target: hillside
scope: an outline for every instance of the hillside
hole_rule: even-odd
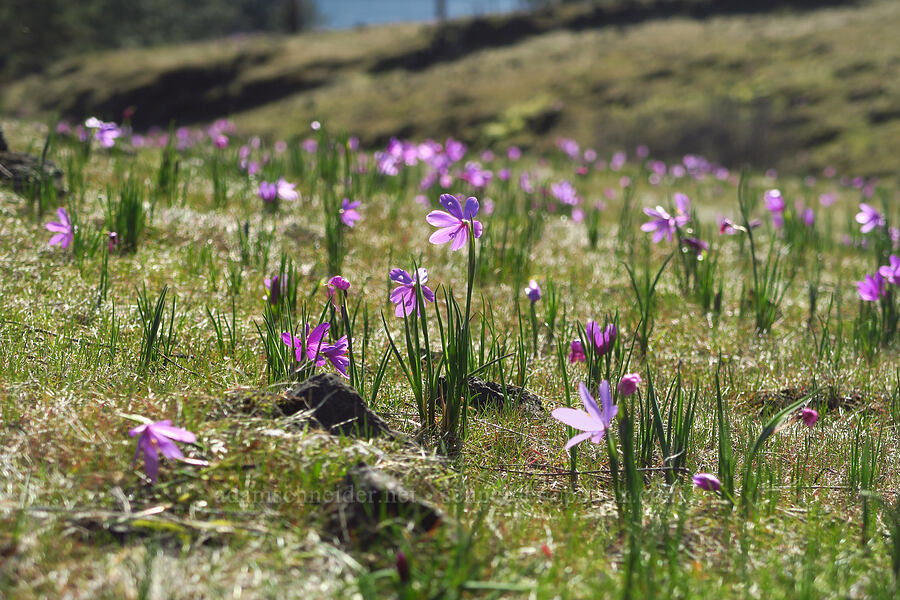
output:
[[[22,79],[0,91],[0,103],[7,114],[25,118],[45,118],[56,113],[75,120],[91,114],[114,119],[132,105],[137,128],[178,123],[197,123],[231,115],[241,130],[279,139],[303,135],[311,118],[321,118],[360,135],[364,145],[380,145],[394,134],[415,138],[453,136],[478,144],[512,144],[545,147],[559,136],[571,136],[605,151],[645,142],[656,156],[666,158],[697,151],[730,166],[750,165],[806,172],[832,165],[845,172],[886,175],[895,171],[894,157],[900,150],[900,46],[891,42],[900,24],[900,4],[884,1],[815,10],[711,15],[701,0],[692,4],[658,1],[619,8],[572,7],[537,14],[467,20],[446,25],[404,25],[283,37],[246,37],[183,46],[96,54],[57,63],[45,76]]]

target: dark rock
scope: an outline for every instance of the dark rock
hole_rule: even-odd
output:
[[[369,409],[357,391],[351,387],[338,375],[330,373],[316,375],[291,387],[277,402],[278,409],[287,417],[302,411],[310,413],[310,418],[330,433],[363,438],[382,437],[392,437],[396,435],[382,419]]]
[[[477,377],[470,377],[468,383],[470,398],[470,406],[481,412],[489,407],[499,409],[504,407],[504,393],[501,384],[484,380]],[[518,386],[506,384],[506,402],[512,407],[536,414],[542,414],[546,412],[540,397]],[[442,376],[439,380],[440,389],[444,391],[446,384],[446,379]]]
[[[342,540],[371,538],[391,525],[411,526],[420,533],[428,532],[439,526],[444,519],[441,513],[436,507],[415,498],[414,494],[402,486],[396,479],[377,469],[360,462],[350,469],[341,484],[335,499],[329,506],[329,529]]]

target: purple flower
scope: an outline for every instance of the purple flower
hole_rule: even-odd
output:
[[[583,382],[579,383],[578,391],[587,412],[565,407],[555,409],[552,413],[553,417],[563,423],[583,432],[569,439],[565,447],[566,450],[589,438],[594,444],[599,444],[605,435],[618,411],[618,407],[612,403],[609,381],[603,380],[599,387],[600,407],[591,395],[587,387]]]
[[[264,181],[261,181],[258,187],[258,196],[265,202],[270,203],[275,201],[278,196],[278,188],[277,184]]]
[[[856,215],[855,219],[857,223],[861,224],[861,233],[867,233],[878,227],[883,227],[885,223],[884,219],[880,213],[867,203],[860,203],[860,212]]]
[[[264,285],[268,293],[268,300],[271,305],[277,305],[287,290],[287,279],[282,279],[282,275],[276,275],[271,278],[264,278]]]
[[[216,134],[213,140],[214,146],[219,149],[223,149],[227,147],[229,142],[229,138],[223,134]]]
[[[184,459],[183,454],[174,442],[195,443],[196,435],[182,428],[173,427],[171,420],[164,420],[153,423],[149,423],[135,427],[128,431],[131,438],[140,434],[133,463],[137,461],[139,455],[143,453],[145,469],[148,476],[153,483],[157,481],[159,465],[158,453],[161,452],[167,459]]]
[[[577,362],[586,362],[586,357],[582,342],[576,339],[571,342],[570,349],[569,362],[573,364]]]
[[[694,237],[681,238],[681,243],[695,252],[697,257],[702,257],[703,253],[709,250],[709,244],[706,242]]]
[[[808,227],[813,227],[815,220],[815,214],[812,208],[808,207],[801,212],[801,217],[804,223]]]
[[[433,291],[425,284],[428,279],[427,271],[423,268],[417,269],[415,281],[405,269],[395,268],[390,271],[390,279],[399,285],[390,293],[390,301],[396,304],[395,313],[397,317],[409,316],[413,311],[420,314],[417,302],[416,285],[420,285],[424,302],[434,302],[435,298]]]
[[[535,280],[531,280],[528,285],[524,290],[526,295],[533,304],[539,300],[540,300],[542,294],[541,289],[538,284]]]
[[[355,201],[351,202],[348,198],[344,198],[342,202],[342,206],[340,210],[340,218],[344,225],[352,228],[361,217],[356,209],[360,206],[360,201]]]
[[[785,201],[779,189],[770,189],[765,192],[764,199],[766,208],[769,212],[776,213],[784,212],[785,208]]]
[[[282,177],[277,180],[276,184],[277,194],[280,199],[286,201],[297,200],[299,196],[295,190],[296,184],[288,182]]]
[[[118,243],[118,237],[116,232],[112,231],[108,233],[108,251],[111,252],[114,250]]]
[[[563,204],[573,206],[579,204],[581,200],[575,188],[569,181],[564,180],[550,184],[551,195]]]
[[[347,356],[348,346],[348,339],[346,335],[340,338],[335,344],[324,347],[320,352],[333,366],[342,376],[349,379],[347,372],[347,368],[349,365],[349,360]]]
[[[586,328],[586,336],[588,340],[593,342],[594,347],[599,356],[607,354],[612,348],[616,338],[617,332],[616,326],[612,324],[607,325],[606,328],[601,331],[599,324],[593,321],[588,321]]]
[[[857,283],[859,297],[864,301],[875,302],[879,300],[885,294],[885,281],[883,277],[880,273],[875,273],[874,276],[866,274],[865,278]]]
[[[671,242],[677,229],[683,227],[691,220],[687,214],[680,214],[673,217],[660,206],[654,208],[645,208],[643,212],[652,219],[641,226],[642,231],[655,233],[652,238],[654,243],[660,242],[664,237]]]
[[[472,221],[474,237],[479,238],[482,234],[483,229],[482,224],[474,219],[480,207],[476,198],[470,197],[466,200],[465,209],[463,209],[456,197],[449,194],[442,194],[439,201],[449,212],[439,211],[432,211],[426,216],[427,223],[440,228],[430,236],[429,241],[433,244],[437,245],[452,241],[451,251],[459,250],[467,244],[469,232],[469,221]]]
[[[85,127],[94,130],[94,137],[100,144],[104,148],[110,148],[114,146],[116,139],[120,137],[122,132],[116,124],[111,122],[104,122],[94,117],[90,117],[85,122]]]
[[[800,418],[806,426],[812,428],[818,420],[818,415],[817,411],[811,408],[807,407],[803,407],[800,411]]]
[[[881,266],[878,271],[878,274],[891,284],[900,286],[900,258],[893,254],[891,254],[889,258],[890,265],[885,266]]]
[[[345,292],[349,290],[350,286],[350,282],[340,276],[333,276],[325,285],[328,294],[328,298],[332,303],[336,310],[340,310],[340,306],[336,298],[336,290],[340,290]]]
[[[715,475],[708,473],[696,473],[693,477],[694,484],[701,489],[708,491],[719,492],[721,488],[721,484],[719,480]]]
[[[617,389],[622,395],[627,396],[634,394],[642,383],[642,377],[637,373],[633,373],[629,374],[623,375],[619,382]]]
[[[326,358],[323,354],[323,339],[330,327],[330,324],[326,322],[319,325],[310,331],[309,323],[304,325],[304,330],[305,340],[303,337],[295,336],[288,332],[283,332],[281,337],[284,344],[295,349],[295,355],[297,362],[302,362],[307,359],[310,361],[315,361],[316,366],[322,366],[326,363]]]
[[[58,244],[64,249],[69,247],[72,243],[74,239],[75,228],[73,225],[68,213],[64,208],[61,207],[56,210],[60,221],[46,224],[46,229],[54,233],[49,242],[50,246]]]

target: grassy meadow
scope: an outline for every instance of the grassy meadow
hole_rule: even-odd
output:
[[[66,172],[66,196],[38,184],[23,194],[0,190],[0,595],[9,598],[393,597],[406,598],[894,598],[900,553],[896,440],[900,405],[896,284],[887,281],[865,302],[856,283],[887,265],[896,246],[897,184],[849,177],[837,169],[805,178],[730,171],[694,155],[666,164],[633,149],[607,156],[564,139],[541,156],[441,143],[396,143],[374,156],[326,124],[288,143],[252,141],[226,124],[149,139],[122,130],[106,149],[99,128],[58,132],[28,121],[3,121],[11,147],[46,154]],[[336,368],[295,358],[278,334],[329,321],[328,343],[348,335],[352,344],[351,382],[400,437],[368,440],[327,434],[300,417],[246,408],[253,394],[281,394],[295,365],[301,378]],[[379,520],[370,532],[342,537],[329,526],[328,497],[359,460],[385,471],[445,515],[440,524],[426,533],[401,520]],[[610,381],[619,411],[602,438],[563,449],[572,431],[550,414],[564,405],[580,409],[579,382],[596,398],[602,380]],[[483,234],[455,251],[428,242],[435,229],[425,221],[443,193],[478,197]],[[171,422],[197,435],[181,461],[162,460],[154,483],[128,434],[142,419]],[[460,382],[474,372],[486,380],[523,386],[541,398],[541,410],[523,410],[510,394],[501,408],[475,409]],[[423,315],[396,316],[390,270],[426,267],[436,303],[414,290]],[[61,206],[73,222],[70,244],[48,245]],[[330,303],[326,281],[338,274],[351,283],[341,310]],[[281,179],[296,185],[297,199],[267,196],[259,184]],[[598,347],[585,330],[591,320],[618,333]],[[861,233],[860,201],[879,211],[870,231]],[[670,219],[653,231],[641,230],[657,205]],[[716,475],[718,491],[704,490],[691,480],[698,472]],[[634,395],[615,390],[629,372],[642,377]],[[347,226],[345,198],[358,202],[359,220]],[[263,283],[277,274],[285,284],[278,300]],[[542,288],[535,302],[523,291],[532,279]],[[818,412],[811,427],[800,418],[802,408]],[[576,339],[586,356],[572,356]]]

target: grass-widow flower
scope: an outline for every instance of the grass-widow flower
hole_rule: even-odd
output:
[[[423,298],[425,302],[434,302],[435,298],[433,291],[425,284],[429,278],[425,268],[417,268],[415,281],[405,269],[395,268],[390,271],[390,279],[399,285],[390,293],[390,301],[396,304],[395,313],[397,317],[409,316],[414,310],[418,316],[420,312],[417,303],[417,297],[416,286],[420,284]]]
[[[642,383],[642,379],[639,373],[631,373],[622,376],[620,380],[617,388],[620,394],[627,396],[634,394]]]
[[[183,454],[174,442],[195,443],[196,435],[184,429],[172,426],[171,420],[163,420],[157,422],[144,424],[131,429],[128,434],[132,437],[140,436],[138,442],[133,463],[137,461],[138,457],[143,454],[145,470],[151,481],[155,483],[158,477],[159,461],[158,453],[161,452],[167,459],[184,459]]]
[[[701,489],[707,491],[719,492],[721,489],[721,484],[718,478],[714,475],[710,473],[696,473],[693,477],[693,481],[696,486]]]
[[[870,205],[866,203],[859,203],[860,211],[855,217],[856,222],[860,224],[862,233],[867,233],[878,227],[883,227],[885,223],[883,216],[875,209]]]
[[[552,413],[553,417],[567,425],[583,432],[572,437],[565,446],[566,450],[589,438],[593,443],[600,444],[618,411],[618,407],[612,403],[609,381],[603,380],[599,387],[600,407],[591,395],[587,387],[583,382],[579,383],[578,391],[587,412],[565,407],[555,409]]]
[[[468,240],[470,220],[472,224],[474,238],[478,238],[482,235],[483,229],[482,224],[474,219],[479,209],[479,204],[477,198],[469,197],[466,201],[464,209],[455,196],[443,193],[440,197],[440,202],[448,211],[432,211],[426,217],[426,221],[439,229],[430,236],[429,241],[436,245],[452,242],[451,247],[452,251],[458,250],[466,246]]]
[[[540,300],[542,294],[541,289],[536,281],[537,280],[531,280],[528,285],[524,290],[526,295],[533,304],[539,300]]]
[[[65,208],[60,207],[56,210],[60,221],[46,224],[46,229],[54,233],[49,242],[50,246],[58,244],[64,249],[69,247],[72,243],[74,239],[75,228]]]

